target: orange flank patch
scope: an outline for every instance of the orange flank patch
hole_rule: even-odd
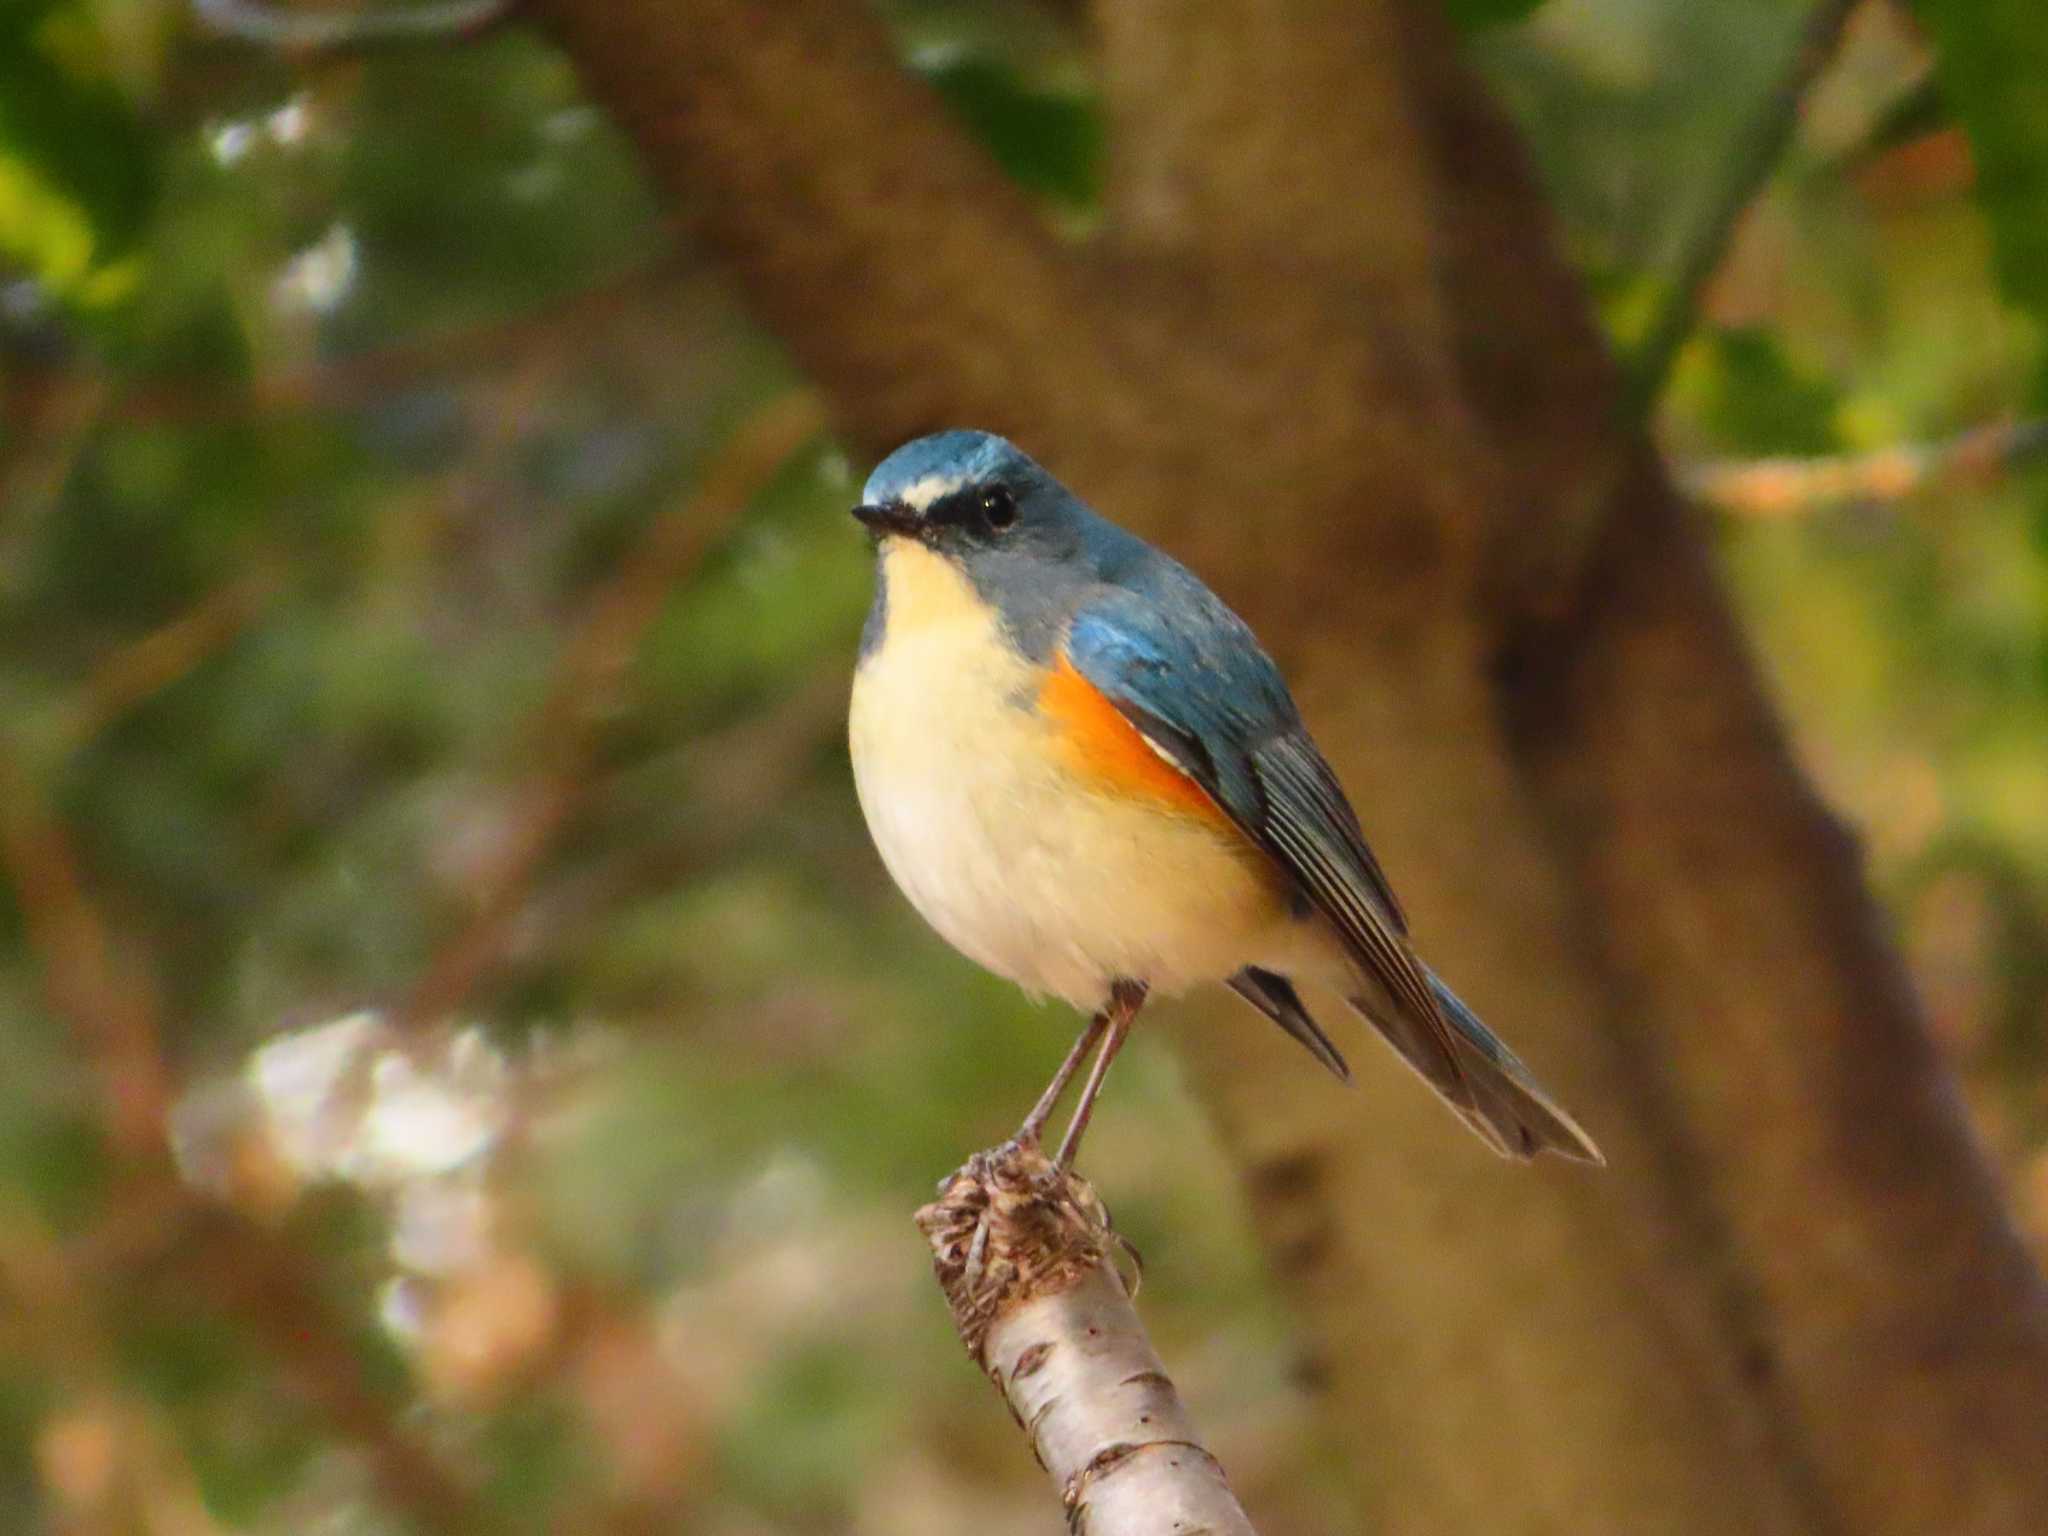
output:
[[[1052,666],[1038,695],[1037,705],[1079,776],[1096,781],[1106,789],[1202,820],[1229,825],[1229,817],[1202,786],[1154,750],[1137,727],[1062,654]]]

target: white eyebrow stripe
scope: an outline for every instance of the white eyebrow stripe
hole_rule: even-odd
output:
[[[966,482],[965,477],[956,475],[929,474],[908,485],[896,499],[911,510],[922,513],[938,500],[961,488]]]

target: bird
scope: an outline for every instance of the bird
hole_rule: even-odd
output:
[[[859,803],[884,865],[914,908],[957,951],[1036,996],[1063,998],[1088,1021],[1014,1139],[1034,1147],[1089,1051],[1095,1052],[1055,1161],[1070,1167],[1111,1064],[1147,999],[1223,983],[1347,1083],[1351,1068],[1295,988],[1303,980],[1340,995],[1495,1153],[1522,1162],[1546,1151],[1587,1163],[1605,1162],[1593,1140],[1413,949],[1404,913],[1334,772],[1313,740],[1281,675],[1246,623],[1183,564],[1100,515],[1012,442],[988,432],[949,429],[905,443],[875,466],[852,513],[874,542],[877,583],[859,647],[848,713],[850,756]]]

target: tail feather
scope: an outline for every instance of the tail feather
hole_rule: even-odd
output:
[[[1376,1027],[1403,1059],[1458,1111],[1476,1133],[1503,1156],[1524,1161],[1547,1149],[1574,1160],[1604,1165],[1605,1159],[1586,1132],[1537,1082],[1525,1064],[1426,966],[1423,972],[1443,1020],[1450,1025],[1454,1060],[1447,1060],[1438,1034],[1424,1023],[1408,1019],[1387,997],[1354,996],[1349,1001]]]
[[[1237,993],[1299,1042],[1342,1082],[1351,1082],[1351,1072],[1342,1054],[1315,1021],[1286,977],[1257,967],[1247,966],[1230,978],[1228,983]]]

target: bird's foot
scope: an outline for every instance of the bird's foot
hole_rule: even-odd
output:
[[[963,1263],[962,1284],[970,1294],[977,1292],[981,1284],[991,1224],[991,1211],[985,1207],[980,1214]]]

